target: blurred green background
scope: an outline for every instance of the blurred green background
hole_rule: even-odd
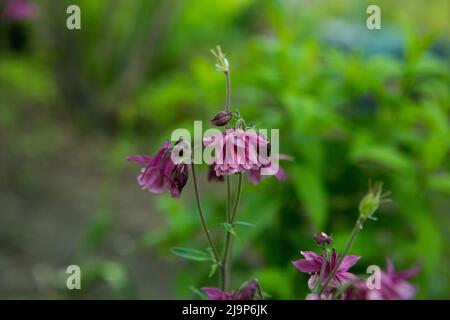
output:
[[[139,168],[124,161],[129,154],[152,154],[175,128],[191,128],[194,120],[208,120],[224,106],[224,76],[214,70],[214,59],[209,50],[220,43],[231,64],[232,104],[250,122],[258,122],[262,128],[280,128],[280,151],[296,158],[285,165],[289,179],[281,183],[270,177],[256,187],[245,182],[239,219],[256,224],[254,228],[239,227],[238,232],[242,240],[234,245],[233,288],[251,277],[259,277],[264,291],[277,299],[303,299],[307,291],[307,276],[291,266],[291,260],[298,259],[300,250],[315,250],[312,235],[319,230],[334,234],[336,248],[342,251],[357,215],[358,201],[366,193],[368,180],[383,180],[393,201],[380,210],[377,222],[369,221],[350,252],[364,256],[353,270],[363,274],[369,264],[384,265],[385,257],[391,255],[400,270],[422,261],[422,273],[413,281],[418,287],[418,298],[450,298],[450,228],[449,116],[450,96],[449,0],[418,0],[380,1],[341,0],[317,1],[222,0],[162,1],[136,0],[34,0],[38,13],[24,21],[12,21],[2,14],[0,25],[0,298],[137,298],[141,299],[196,298],[189,287],[217,286],[217,278],[208,279],[209,266],[174,257],[168,249],[173,246],[206,247],[193,200],[191,180],[179,200],[142,191],[135,182]],[[200,170],[200,186],[209,223],[218,242],[223,235],[225,185],[206,183],[206,167]],[[82,266],[82,290],[67,291],[65,268],[72,263]],[[81,31],[66,29],[66,8],[71,3],[81,6]],[[367,5],[379,4],[382,16],[382,30],[366,29]]]

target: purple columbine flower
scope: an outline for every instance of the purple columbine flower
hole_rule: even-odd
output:
[[[415,287],[406,281],[407,280],[413,277],[419,272],[420,268],[419,264],[405,271],[395,272],[395,271],[392,261],[389,257],[387,260],[387,271],[381,273],[380,284],[380,288],[369,289],[365,281],[359,280],[355,281],[345,292],[341,298],[345,300],[408,300],[413,298],[416,291]]]
[[[304,258],[291,263],[302,272],[311,274],[308,284],[309,288],[313,290],[317,284],[322,267],[322,263],[325,263],[324,273],[321,276],[321,281],[327,278],[338,262],[339,262],[338,253],[333,249],[330,259],[327,259],[323,256],[310,251],[301,252]],[[330,282],[331,287],[342,284],[347,281],[353,281],[357,279],[355,275],[347,271],[353,266],[355,265],[360,258],[360,256],[349,255],[344,257],[344,259],[336,273]]]
[[[257,292],[258,284],[257,280],[250,280],[243,284],[241,288],[231,293],[221,291],[220,289],[211,287],[203,288],[202,289],[207,295],[209,300],[253,300],[255,297]]]
[[[31,19],[36,15],[37,11],[37,7],[33,4],[26,0],[7,0],[4,9],[4,14],[5,18],[11,21],[19,22],[24,21]]]
[[[165,141],[157,154],[153,157],[148,156],[134,155],[127,158],[128,160],[145,166],[138,177],[138,183],[142,188],[154,193],[159,193],[163,192],[165,185],[173,198],[178,198],[188,179],[188,165],[183,163],[177,164],[174,163],[171,158],[171,149],[172,147],[169,141]]]
[[[408,300],[413,298],[416,292],[416,288],[407,281],[416,275],[420,270],[420,265],[418,264],[411,268],[407,270],[396,272],[392,260],[389,258],[387,258],[386,268],[386,272],[381,272],[381,286],[379,290],[373,289],[367,291],[367,299],[372,300]]]
[[[322,247],[326,247],[326,246],[330,245],[333,239],[332,236],[328,236],[326,233],[322,232],[318,233],[314,236],[314,238],[316,244]]]
[[[211,121],[210,122],[211,125],[218,126],[223,126],[227,124],[232,118],[233,117],[231,112],[229,111],[222,111],[215,115]]]

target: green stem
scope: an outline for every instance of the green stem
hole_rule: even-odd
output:
[[[209,245],[211,248],[215,259],[221,269],[223,268],[220,257],[212,240],[212,238],[205,219],[201,205],[196,176],[195,166],[192,162],[191,166],[193,179],[194,187],[196,202],[202,226],[207,238]]]
[[[333,277],[334,277],[338,270],[344,259],[348,253],[356,237],[362,228],[365,219],[361,217],[359,217],[356,222],[351,234],[350,238],[347,244],[343,254],[336,265],[323,284],[318,292],[318,296],[320,297],[321,295],[327,287]]]
[[[224,290],[227,291],[230,280],[231,274],[231,260],[232,250],[233,238],[231,233],[227,232],[226,236],[225,247],[225,251],[222,259],[224,266],[224,272],[222,273],[223,277]],[[237,188],[236,195],[232,211],[230,217],[229,223],[233,226],[240,200],[242,189],[242,173],[238,173],[238,183]]]
[[[231,189],[230,182],[230,178],[228,175],[224,178],[226,179],[227,193],[227,202],[226,206],[227,214],[227,223],[230,223],[231,217]]]
[[[231,103],[231,84],[230,75],[229,71],[225,71],[227,72],[224,72],[226,80],[226,111],[228,112],[230,111]]]

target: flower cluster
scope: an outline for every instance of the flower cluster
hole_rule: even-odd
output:
[[[211,287],[202,289],[211,300],[249,300],[254,299],[258,296],[262,299],[261,291],[258,282],[254,280],[249,281],[236,291],[228,292],[231,274],[232,241],[237,234],[234,228],[237,223],[236,219],[242,187],[242,173],[248,173],[250,181],[255,184],[259,182],[262,175],[274,175],[281,180],[286,179],[286,174],[278,165],[278,159],[291,159],[284,155],[271,155],[271,145],[269,141],[263,134],[245,126],[245,120],[238,114],[231,112],[230,87],[230,67],[228,61],[219,46],[213,53],[217,59],[216,69],[224,73],[227,85],[225,110],[220,112],[213,117],[209,124],[221,127],[225,126],[225,130],[206,138],[193,148],[208,148],[215,153],[209,163],[208,180],[227,181],[227,211],[224,215],[226,222],[222,223],[226,231],[223,254],[220,255],[210,231],[202,208],[195,167],[191,157],[190,141],[181,139],[173,145],[168,141],[164,142],[155,156],[132,155],[128,160],[143,166],[137,180],[141,188],[153,193],[160,193],[167,189],[172,196],[178,199],[189,177],[188,171],[191,169],[197,209],[202,227],[209,246],[205,251],[187,248],[173,248],[172,252],[184,258],[199,261],[211,261],[211,277],[217,270],[220,274],[220,289]],[[230,180],[234,177],[238,180],[232,191]],[[230,125],[231,120],[236,117],[234,126]],[[188,150],[182,147],[187,146]]]
[[[420,269],[419,264],[408,270],[399,272],[395,272],[394,266],[391,259],[387,258],[387,266],[386,271],[380,273],[380,280],[379,287],[370,288],[367,284],[367,282],[349,271],[358,261],[362,257],[353,255],[349,255],[339,259],[338,253],[334,249],[330,250],[325,249],[321,255],[311,251],[301,252],[304,258],[291,263],[302,272],[310,275],[308,286],[312,291],[306,298],[308,300],[326,300],[330,299],[357,300],[405,300],[412,299],[416,291],[415,287],[407,281],[416,275]],[[328,246],[331,242],[323,232],[315,236],[316,241],[322,245],[325,238]],[[331,276],[330,281],[323,290],[319,290],[324,284],[326,279]]]

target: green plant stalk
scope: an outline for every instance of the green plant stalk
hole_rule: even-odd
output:
[[[319,298],[321,295],[327,287],[333,277],[334,277],[338,270],[344,259],[348,253],[354,241],[361,230],[364,222],[365,220],[363,217],[359,216],[352,231],[350,238],[347,244],[343,254],[336,265],[333,269],[320,288],[317,294],[318,294]]]
[[[216,248],[212,240],[212,238],[205,219],[201,205],[196,176],[196,172],[193,162],[191,166],[193,179],[196,202],[196,203],[202,226],[208,241],[209,245],[211,248],[215,259],[218,264],[219,269],[223,272],[223,266],[220,257]]]
[[[222,275],[223,275],[223,280],[222,282],[224,286],[223,290],[227,291],[231,276],[231,262],[232,250],[233,238],[231,233],[227,231],[226,235],[225,248],[224,254],[222,259],[224,267]],[[232,213],[231,211],[230,219],[229,223],[233,226],[239,204],[242,191],[242,173],[238,173],[238,182],[235,200],[233,206]]]
[[[229,71],[225,71],[224,74],[225,74],[226,82],[226,111],[228,112],[230,111],[231,103],[231,84],[230,75]]]

